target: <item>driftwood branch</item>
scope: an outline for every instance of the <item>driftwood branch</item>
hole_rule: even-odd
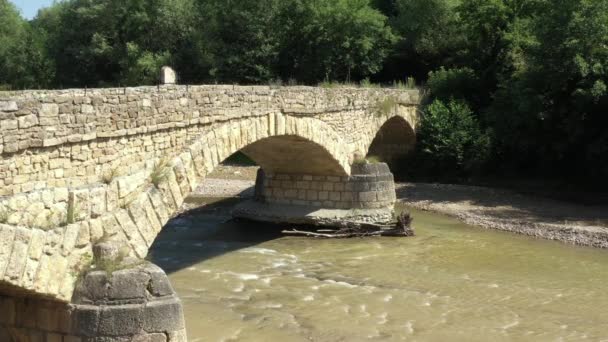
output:
[[[354,223],[345,224],[345,226],[339,229],[317,229],[313,231],[309,231],[294,229],[281,231],[283,234],[304,236],[320,238],[349,238],[358,237],[379,236],[402,237],[413,236],[414,232],[411,224],[413,219],[409,213],[405,212],[398,216],[396,222],[389,224]]]

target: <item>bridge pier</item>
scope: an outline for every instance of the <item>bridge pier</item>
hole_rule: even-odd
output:
[[[131,259],[123,261],[109,260],[101,262],[97,268],[82,275],[70,304],[33,297],[0,296],[0,341],[7,342],[130,342],[187,342],[182,305],[163,270],[151,263],[140,260]]]
[[[258,173],[255,199],[241,204],[232,212],[235,217],[267,222],[280,223],[307,224],[325,226],[339,226],[347,222],[384,223],[393,221],[396,196],[393,176],[386,163],[357,163],[352,166],[352,176],[284,174],[280,173],[269,174]]]

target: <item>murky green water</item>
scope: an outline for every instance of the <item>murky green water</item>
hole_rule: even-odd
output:
[[[173,220],[153,248],[153,261],[165,268],[184,303],[190,341],[542,341],[608,341],[608,251],[576,247],[466,226],[452,219],[438,215],[414,211],[416,238],[376,238],[341,240],[319,240],[295,237],[282,237],[255,224],[220,223],[227,218],[225,208],[218,205],[205,210],[190,218]]]

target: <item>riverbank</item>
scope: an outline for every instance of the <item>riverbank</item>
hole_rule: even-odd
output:
[[[608,205],[583,205],[520,193],[514,191],[475,186],[414,183],[396,183],[398,201],[410,207],[440,213],[457,218],[465,223],[488,229],[495,229],[574,244],[608,249]],[[200,198],[219,197],[252,197],[257,167],[222,166],[216,170],[193,195]]]
[[[490,229],[495,229],[574,244],[602,248],[608,248],[608,205],[583,205],[523,194],[514,191],[474,186],[414,183],[401,183],[396,185],[398,200],[410,207],[445,214],[456,218],[468,224]]]

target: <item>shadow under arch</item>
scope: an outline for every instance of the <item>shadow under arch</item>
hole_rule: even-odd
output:
[[[257,141],[240,150],[242,152],[254,161],[267,173],[299,174],[312,175],[335,175],[342,176],[346,175],[345,170],[335,158],[323,147],[314,142],[298,136],[292,135],[284,135],[280,136],[274,136]]]
[[[348,151],[344,142],[325,122],[312,118],[298,118],[285,116],[285,130],[265,126],[273,124],[262,118],[253,118],[238,122],[227,123],[214,127],[196,140],[172,162],[174,179],[188,180],[189,187],[180,186],[183,199],[190,195],[218,165],[235,153],[240,151],[252,160],[268,173],[334,176],[348,176],[350,169],[348,163]],[[280,237],[280,230],[266,223],[247,222],[243,223],[229,221],[231,208],[239,201],[234,199],[206,199],[206,203],[201,203],[201,207],[189,210],[169,220],[150,247],[148,259],[162,267],[169,273],[173,273],[205,260]],[[197,170],[196,176],[186,170]]]
[[[400,116],[393,116],[384,123],[377,132],[368,150],[368,157],[374,156],[387,163],[393,169],[397,161],[412,152],[415,146],[416,140],[416,135],[414,129],[404,117]]]

